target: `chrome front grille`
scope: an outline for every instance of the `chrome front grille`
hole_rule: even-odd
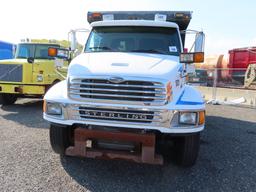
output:
[[[130,109],[114,108],[116,109],[104,107],[106,108],[78,106],[72,108],[73,114],[72,112],[74,118],[78,120],[88,121],[92,120],[101,121],[107,122],[105,121],[125,122],[141,124],[158,123],[162,121],[162,112],[158,111],[138,110],[134,109]]]
[[[95,79],[89,78],[91,79],[74,79],[70,80],[69,85],[69,95],[71,98],[78,99],[87,100],[89,99],[119,101],[137,102],[150,103],[156,103],[161,104],[165,103],[166,99],[166,90],[164,84],[159,82],[144,81],[132,80],[125,80],[121,82],[114,83],[107,79]]]
[[[23,70],[23,68],[21,64],[0,64],[0,81],[9,82],[22,82]]]

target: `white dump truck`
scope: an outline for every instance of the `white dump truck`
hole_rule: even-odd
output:
[[[195,164],[198,155],[200,143],[200,132],[204,131],[205,121],[205,105],[201,94],[194,88],[186,85],[186,78],[193,69],[193,63],[203,62],[204,58],[203,48],[204,44],[204,32],[197,32],[193,52],[188,53],[184,47],[186,31],[191,19],[191,12],[159,11],[135,12],[123,11],[121,12],[88,12],[88,21],[91,26],[90,34],[84,48],[84,52],[73,59],[69,66],[67,79],[53,86],[44,97],[44,119],[50,122],[50,142],[54,151],[62,155],[109,159],[124,159],[140,163],[163,164],[165,158],[172,156],[181,166],[191,166]],[[76,39],[74,31],[72,38],[74,47]]]

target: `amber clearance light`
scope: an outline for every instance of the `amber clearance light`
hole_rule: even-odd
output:
[[[181,53],[180,56],[180,62],[183,63],[200,63],[204,62],[204,53],[202,52],[197,52],[195,53]]]
[[[167,86],[166,87],[166,93],[167,101],[171,101],[172,99],[172,95],[173,95],[172,91],[172,87],[171,82],[168,82]]]
[[[195,53],[194,56],[194,62],[196,63],[200,63],[204,62],[204,53],[202,52],[197,52],[199,53]]]
[[[43,112],[46,113],[46,102],[47,101],[43,100]]]
[[[48,51],[48,56],[55,57],[57,56],[57,52],[58,52],[56,48],[49,48]]]
[[[199,125],[203,125],[205,122],[205,111],[200,111],[199,114]]]

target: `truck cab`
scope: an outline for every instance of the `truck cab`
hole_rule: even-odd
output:
[[[48,55],[48,48],[63,48],[60,43],[55,43],[47,41],[43,42],[42,41],[32,40],[34,41],[19,43],[17,47],[14,59],[4,60],[0,60],[0,104],[4,105],[8,105],[12,104],[20,97],[42,97],[51,86],[52,85],[60,81],[65,79],[67,71],[68,61],[67,57],[59,58],[62,59],[62,66],[56,68],[56,57],[52,57]]]
[[[191,19],[191,12],[88,12],[88,20],[92,28],[83,53],[75,58],[69,66],[67,80],[61,82],[52,87],[44,98],[44,119],[50,122],[50,139],[53,150],[60,154],[93,158],[126,159],[141,163],[162,164],[164,154],[170,154],[173,147],[179,163],[185,166],[190,166],[195,164],[199,149],[200,132],[204,130],[205,118],[205,106],[201,94],[194,88],[186,85],[186,77],[189,70],[188,63],[203,62],[203,52],[184,53],[185,31]]]

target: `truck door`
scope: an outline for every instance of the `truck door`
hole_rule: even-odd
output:
[[[23,73],[23,83],[28,84],[34,83],[33,82],[33,74],[32,76],[33,70],[33,64],[28,62],[28,58],[32,58],[34,57],[34,53],[35,47],[33,44],[23,43],[19,43],[21,44],[18,44],[16,52],[15,59],[19,60],[23,60],[23,69],[22,67]]]
[[[47,85],[51,84],[56,80],[62,80],[63,78],[61,74],[60,75],[56,69],[55,62],[55,61],[53,57],[48,56],[48,48],[51,47],[58,47],[56,48],[60,47],[56,45],[51,45],[39,44],[35,46],[35,58],[33,66],[33,79],[34,83]],[[66,74],[62,75],[65,76],[65,75]]]

